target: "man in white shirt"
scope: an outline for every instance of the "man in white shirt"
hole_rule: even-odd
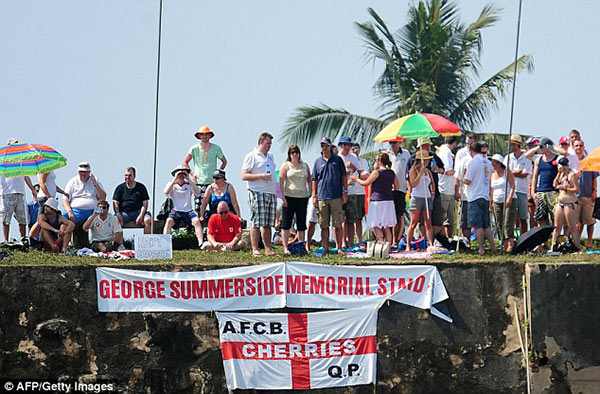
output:
[[[2,218],[5,242],[9,240],[10,224],[13,215],[18,222],[21,238],[25,238],[27,220],[25,196],[25,183],[31,191],[33,196],[33,201],[35,202],[37,193],[29,177],[10,177],[0,176],[0,215]],[[15,138],[8,138],[7,145],[20,144]]]
[[[466,186],[462,181],[467,169],[467,167],[474,155],[471,149],[472,145],[468,145],[469,157],[463,157],[459,164],[455,162],[455,200],[459,201],[459,211],[460,221],[459,225],[463,236],[470,243],[471,232],[468,223],[468,203],[466,195]]]
[[[362,215],[361,220],[355,221],[355,228],[357,237],[359,243],[363,243],[363,234],[362,219],[365,215],[365,188],[354,182],[349,188],[349,192],[356,193],[357,198],[358,198]],[[361,149],[360,144],[354,142],[352,145],[352,151],[357,157],[359,161],[360,167],[364,172],[364,173],[368,178],[369,170],[369,164],[365,159],[360,157],[360,153]]]
[[[173,180],[167,183],[164,192],[166,196],[171,198],[173,203],[173,207],[168,216],[163,231],[164,234],[171,234],[173,227],[179,222],[183,221],[186,226],[191,224],[194,228],[199,248],[203,243],[203,232],[200,220],[192,205],[193,197],[200,195],[201,191],[199,186],[191,179],[190,173],[190,169],[182,165],[180,165],[171,172]]]
[[[250,236],[253,256],[260,256],[259,243],[259,235],[262,235],[262,239],[265,246],[265,255],[269,256],[275,254],[272,248],[271,241],[271,227],[275,226],[276,210],[277,206],[276,183],[274,178],[275,166],[274,156],[269,152],[271,148],[273,136],[268,133],[264,132],[259,136],[257,148],[247,154],[244,159],[242,166],[242,180],[247,181],[251,219]]]
[[[119,247],[123,244],[123,230],[117,217],[109,212],[109,205],[107,201],[102,200],[97,203],[97,208],[91,216],[86,221],[83,225],[83,230],[86,231],[90,230],[91,234],[91,249],[97,252],[108,252],[117,251]]]
[[[411,156],[408,150],[402,148],[400,141],[391,141],[390,144],[391,151],[389,155],[392,166],[391,168],[394,172],[398,181],[399,189],[391,191],[393,196],[397,224],[393,227],[393,243],[398,244],[404,233],[405,224],[404,215],[406,211],[406,194],[408,190],[407,179],[407,166]]]
[[[474,133],[467,133],[465,140],[465,146],[460,149],[456,152],[454,163],[456,164],[454,169],[456,174],[457,167],[462,164],[461,163],[464,159],[470,160],[472,156],[471,155],[471,145],[478,140]]]
[[[579,156],[576,151],[575,146],[576,142],[582,140],[581,136],[579,131],[575,129],[572,129],[569,134],[569,137],[570,145],[568,149],[568,153],[572,155],[577,156],[579,159]],[[587,151],[584,150],[584,155],[587,155]]]
[[[343,228],[344,234],[343,236],[342,247],[351,248],[354,243],[354,238],[356,231],[356,223],[362,220],[365,215],[364,202],[364,188],[351,179],[351,175],[358,173],[359,177],[363,176],[367,168],[362,167],[360,160],[351,150],[352,145],[352,141],[350,137],[341,137],[338,143],[340,150],[339,155],[344,162],[347,171],[348,193],[348,199],[347,203],[343,205],[344,217]]]
[[[456,207],[455,196],[454,167],[454,162],[452,152],[456,147],[458,141],[457,137],[447,137],[444,144],[439,147],[437,154],[443,162],[445,170],[443,174],[440,175],[438,185],[440,193],[442,208],[444,230],[447,237],[452,237],[454,232],[455,226]]]
[[[88,247],[88,232],[82,230],[83,223],[93,214],[99,200],[106,200],[106,193],[102,185],[96,177],[91,172],[91,165],[87,162],[81,162],[78,166],[78,175],[70,179],[67,183],[64,190],[63,203],[64,210],[62,214],[77,225],[73,233],[73,246],[77,248]]]
[[[4,238],[6,242],[9,240],[10,228],[10,223],[13,215],[18,222],[21,238],[25,238],[27,220],[25,196],[25,185],[26,183],[34,197],[33,201],[36,201],[36,192],[29,177],[6,177],[2,175],[0,178],[0,213],[2,218]]]
[[[505,166],[510,170],[515,178],[515,192],[518,204],[517,207],[519,218],[520,233],[524,234],[528,228],[527,224],[528,212],[528,196],[532,172],[533,172],[533,163],[522,150],[523,141],[521,136],[517,134],[512,134],[510,141],[510,153],[504,161]]]
[[[575,172],[579,173],[579,159],[575,151],[571,145],[569,137],[563,136],[559,140],[558,146],[554,146],[553,150],[559,154],[565,157],[569,160],[569,167]],[[572,136],[574,137],[573,142],[580,139],[578,132],[575,135],[572,131]]]
[[[78,166],[78,175],[70,179],[65,186],[65,193],[63,199],[63,204],[65,211],[63,214],[76,224],[85,222],[93,213],[97,206],[98,201],[106,199],[106,193],[102,185],[96,177],[91,172],[91,167],[89,163],[85,162],[81,162]]]
[[[466,188],[466,195],[469,206],[468,211],[468,220],[469,226],[475,228],[475,233],[479,248],[478,253],[481,255],[485,254],[485,240],[487,239],[490,243],[492,252],[496,252],[493,236],[490,225],[489,218],[490,188],[492,168],[490,161],[484,157],[482,150],[482,143],[476,142],[472,147],[475,155],[467,166],[467,171],[463,178]]]

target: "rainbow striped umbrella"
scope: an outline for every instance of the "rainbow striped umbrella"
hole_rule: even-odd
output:
[[[0,148],[0,174],[7,177],[26,176],[32,176],[41,173],[47,173],[56,169],[66,166],[67,162],[66,158],[54,149],[46,145],[38,144],[16,143]]]
[[[380,142],[396,140],[400,137],[411,140],[428,137],[433,138],[441,136],[461,136],[461,130],[458,126],[441,116],[427,113],[416,113],[399,118],[387,125],[384,129],[380,131],[374,139],[375,142]]]

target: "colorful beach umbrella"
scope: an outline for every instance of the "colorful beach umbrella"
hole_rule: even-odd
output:
[[[593,171],[600,172],[600,147],[595,149],[582,160],[579,163],[579,171]]]
[[[25,176],[32,176],[41,173],[47,173],[56,169],[66,166],[67,162],[66,158],[54,149],[46,145],[38,144],[16,143],[0,148],[0,174],[8,177]]]
[[[398,137],[404,137],[405,139],[432,138],[440,136],[457,136],[461,135],[461,130],[458,126],[441,116],[427,113],[416,113],[399,118],[387,125],[384,129],[380,131],[374,139],[375,142],[381,142],[394,140]]]

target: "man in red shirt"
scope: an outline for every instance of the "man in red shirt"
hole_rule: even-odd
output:
[[[217,207],[217,214],[212,216],[209,220],[208,225],[208,231],[207,240],[202,246],[201,250],[226,251],[236,251],[245,248],[245,243],[242,239],[242,234],[241,223],[239,217],[230,213],[228,205],[225,201],[221,201]]]

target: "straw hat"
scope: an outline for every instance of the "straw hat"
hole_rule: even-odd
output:
[[[420,148],[422,145],[427,144],[432,145],[432,143],[431,139],[427,137],[422,137],[424,138],[418,138],[417,142],[418,142],[417,146]]]
[[[431,152],[421,151],[421,150],[416,152],[415,157],[416,160],[428,160],[433,158],[433,156],[429,153]]]
[[[510,140],[510,142],[519,143],[517,144],[521,145],[523,141],[522,140],[522,136],[517,134],[512,134]]]
[[[197,139],[200,139],[200,136],[203,134],[210,134],[210,138],[214,137],[215,134],[214,133],[208,126],[203,126],[195,132],[194,135]]]

